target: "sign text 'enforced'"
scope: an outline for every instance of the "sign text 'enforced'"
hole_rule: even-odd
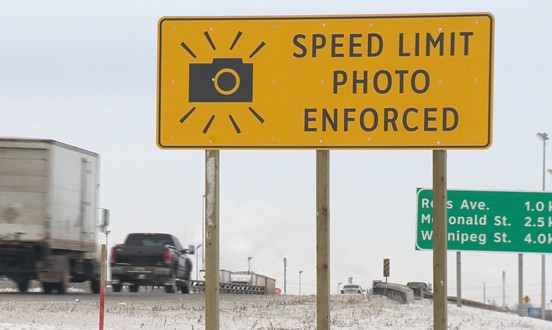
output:
[[[414,148],[421,149],[486,148],[490,146],[492,131],[493,18],[490,14],[452,14],[444,15],[354,16],[316,17],[166,17],[159,20],[158,50],[157,143],[161,148],[239,149],[254,148],[300,148],[304,149],[373,148]]]

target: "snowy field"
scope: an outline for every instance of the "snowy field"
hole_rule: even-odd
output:
[[[4,292],[0,294],[0,330],[98,329],[99,297],[84,293],[72,293],[62,296],[35,293],[23,294]],[[200,294],[180,295],[138,293],[140,294],[106,294],[105,321],[104,329],[174,329],[197,330],[205,328],[204,309],[204,296]],[[220,329],[241,330],[263,329],[270,330],[316,329],[316,296],[265,296],[221,295],[220,306]],[[433,306],[430,300],[417,300],[414,304],[404,305],[380,296],[340,296],[336,295],[331,297],[331,329],[422,329],[427,330],[433,328]],[[552,322],[498,312],[494,312],[466,307],[459,308],[454,304],[449,304],[449,329],[510,329],[552,329]]]

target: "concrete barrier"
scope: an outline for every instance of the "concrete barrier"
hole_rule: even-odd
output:
[[[414,303],[414,295],[413,290],[404,285],[389,283],[378,282],[374,282],[373,287],[373,294],[382,295],[402,303]]]

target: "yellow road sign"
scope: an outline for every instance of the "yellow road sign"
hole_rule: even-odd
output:
[[[465,14],[372,16],[291,17],[165,17],[158,20],[157,145],[162,148],[233,149],[264,148],[336,149],[399,148],[423,149],[484,148],[490,147],[492,134],[493,16],[486,13]]]
[[[389,277],[390,275],[390,259],[386,258],[384,258],[383,272],[383,276],[385,277]]]

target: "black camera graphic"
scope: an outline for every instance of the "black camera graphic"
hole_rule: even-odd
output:
[[[191,63],[189,66],[189,102],[252,102],[253,63],[243,63],[242,59],[238,58],[215,58],[212,63]]]

